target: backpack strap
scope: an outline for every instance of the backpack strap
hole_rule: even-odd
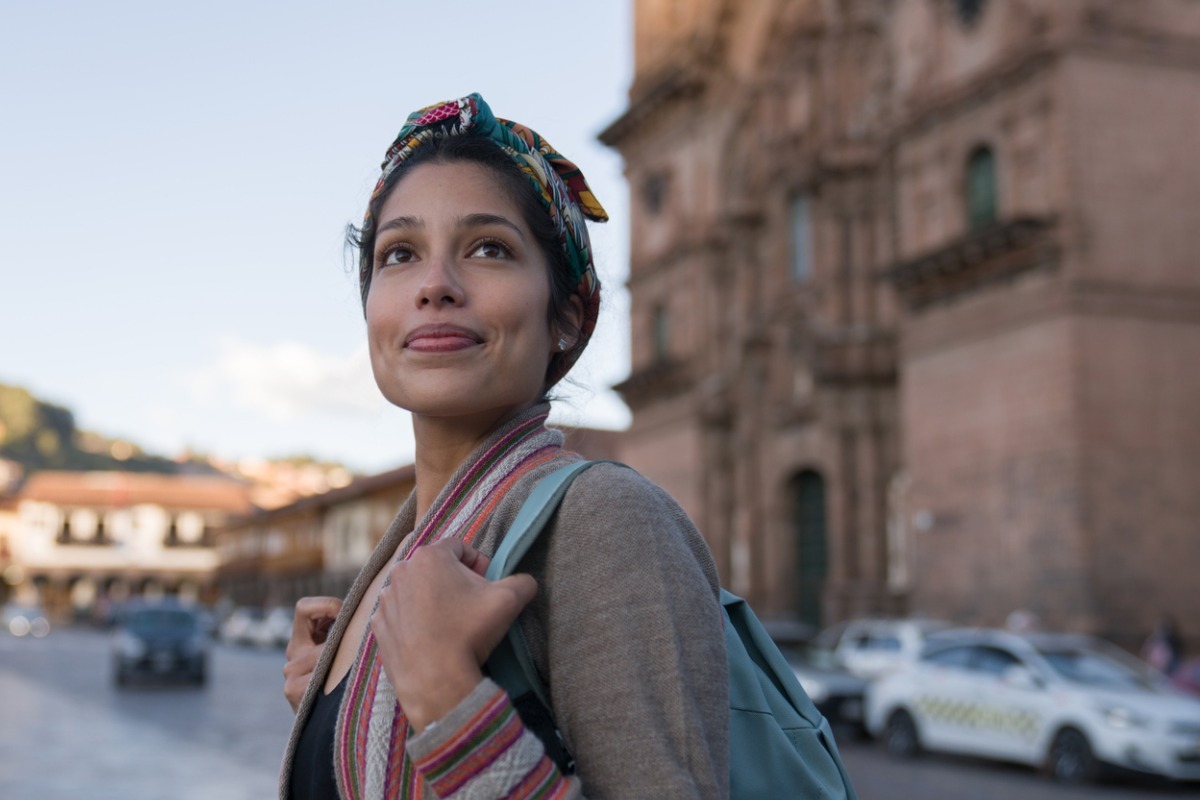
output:
[[[564,774],[573,774],[574,761],[564,744],[551,712],[547,691],[536,671],[528,645],[518,619],[485,662],[484,671],[507,692],[525,725],[542,741],[547,753]],[[557,510],[571,483],[576,476],[599,461],[582,460],[562,467],[540,480],[523,504],[486,570],[485,578],[495,581],[514,573],[518,564],[540,535]]]
[[[493,556],[485,575],[488,580],[495,581],[514,573],[518,564],[540,535],[549,520],[556,512],[573,479],[596,462],[586,460],[573,463],[559,469],[542,479],[526,499],[496,552]],[[548,696],[533,664],[529,649],[519,622],[514,622],[506,636],[489,657],[485,665],[487,673],[515,699],[531,691],[545,708],[549,708]]]

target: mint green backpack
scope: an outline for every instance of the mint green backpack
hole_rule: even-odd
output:
[[[806,695],[788,664],[746,602],[723,589],[721,595],[729,672],[730,722],[730,797],[734,800],[789,798],[857,799],[835,743],[830,726]],[[549,754],[566,774],[573,772],[573,763],[554,725],[546,695],[519,625],[514,624],[486,664],[486,672],[508,692],[525,724],[539,736]],[[494,581],[511,574],[556,511],[573,478],[595,462],[583,461],[563,467],[543,479],[526,500],[490,564],[486,577]]]

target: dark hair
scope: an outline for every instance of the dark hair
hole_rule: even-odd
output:
[[[547,263],[550,293],[547,315],[548,324],[565,333],[574,332],[574,343],[564,352],[556,352],[550,360],[543,389],[543,395],[551,386],[550,376],[555,374],[558,361],[587,345],[573,321],[570,300],[577,288],[555,225],[530,180],[511,159],[493,141],[471,136],[452,136],[426,142],[392,171],[386,180],[382,191],[368,204],[368,216],[362,227],[351,225],[347,227],[347,244],[358,251],[359,286],[364,313],[372,279],[375,240],[380,211],[390,194],[409,171],[422,164],[473,163],[488,169],[497,179],[517,208],[543,254]]]

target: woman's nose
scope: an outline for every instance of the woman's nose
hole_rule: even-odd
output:
[[[435,308],[447,305],[461,305],[465,297],[461,284],[451,261],[447,258],[439,257],[429,261],[418,290],[416,299],[418,307],[431,307]]]

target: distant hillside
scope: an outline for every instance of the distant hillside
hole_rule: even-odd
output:
[[[69,409],[40,400],[23,388],[0,384],[0,457],[19,463],[27,474],[40,470],[114,470],[171,473],[183,471],[181,465],[169,459],[146,453],[133,443],[77,429],[73,413]],[[194,465],[188,464],[187,471],[194,471]]]

